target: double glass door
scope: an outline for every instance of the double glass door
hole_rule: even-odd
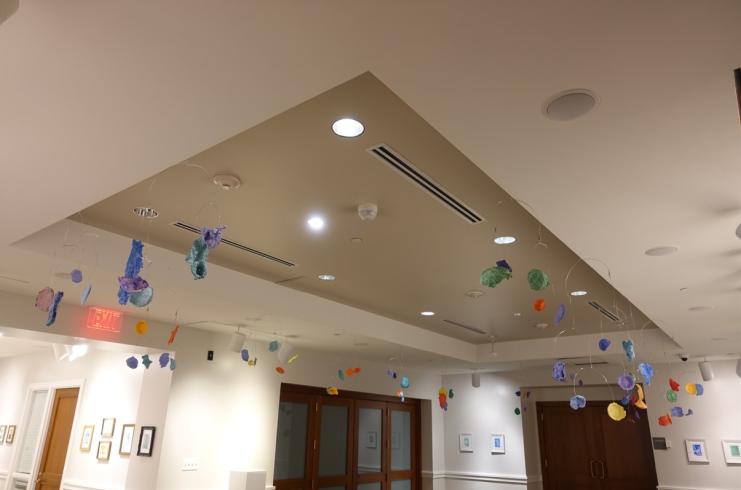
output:
[[[285,390],[281,393],[276,450],[274,484],[277,490],[418,490],[418,466],[419,438],[417,429],[419,406],[415,400],[408,400],[404,403],[384,401],[370,395],[350,394],[339,397],[296,392]]]

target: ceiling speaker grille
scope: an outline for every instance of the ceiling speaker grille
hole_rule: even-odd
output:
[[[368,151],[382,161],[386,163],[438,200],[466,221],[472,224],[476,224],[485,221],[483,217],[437,183],[412,164],[386,145],[382,144],[367,149]]]
[[[253,254],[265,259],[275,262],[288,267],[293,267],[296,265],[291,262],[244,245],[230,240],[226,238],[222,238],[221,243],[228,246],[241,250],[241,251]],[[175,222],[172,226],[200,235],[201,229],[189,224],[181,222]]]

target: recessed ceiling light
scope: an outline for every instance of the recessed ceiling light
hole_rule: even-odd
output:
[[[343,118],[335,121],[332,125],[333,132],[339,136],[349,138],[357,137],[364,132],[364,127],[362,123],[357,120],[350,118]]]
[[[350,240],[351,243],[356,245],[361,244],[363,243],[363,239],[359,237],[352,237]]]
[[[541,329],[545,329],[550,325],[547,323],[537,323],[535,326],[536,328]]]
[[[585,89],[574,89],[556,94],[547,100],[543,107],[543,112],[546,117],[552,120],[559,121],[568,121],[576,119],[590,112],[595,106],[597,102],[597,96],[592,92]]]
[[[323,281],[333,281],[337,278],[334,275],[330,274],[322,274],[318,276],[319,279]]]
[[[435,314],[435,312],[431,311],[424,311],[420,312],[420,315],[425,316],[434,316]]]
[[[516,240],[516,238],[512,236],[499,236],[494,239],[495,244],[505,245],[514,243]]]
[[[678,247],[670,246],[659,246],[648,249],[644,253],[648,256],[665,256],[670,255],[678,251]]]
[[[484,294],[482,291],[478,290],[470,290],[465,293],[466,296],[471,298],[476,299],[480,298]]]
[[[227,191],[236,189],[240,187],[242,183],[240,178],[235,175],[229,174],[217,174],[212,179],[213,183],[218,186],[223,190]]]
[[[311,229],[315,231],[321,231],[325,226],[325,222],[323,218],[319,216],[311,216],[307,221],[307,223],[310,228]]]
[[[571,296],[577,297],[584,296],[588,294],[588,292],[584,290],[575,290],[570,293]]]
[[[512,315],[515,317],[521,317],[522,315],[522,313],[518,312],[516,312]]]
[[[712,309],[712,306],[702,305],[698,305],[700,306],[693,306],[688,308],[690,312],[691,311],[706,311]]]
[[[367,342],[358,342],[353,344],[353,345],[359,347],[365,347],[369,345]]]
[[[159,214],[154,208],[146,207],[136,207],[131,210],[135,215],[140,217],[149,219],[153,219],[158,218]]]

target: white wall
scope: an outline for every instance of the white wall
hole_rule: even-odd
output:
[[[660,489],[703,489],[736,490],[741,488],[741,465],[729,466],[725,464],[721,444],[721,439],[732,439],[741,440],[741,379],[735,373],[735,361],[711,362],[715,373],[715,379],[703,383],[696,363],[676,363],[655,366],[656,378],[655,384],[647,393],[650,428],[653,436],[666,437],[673,446],[665,451],[654,451]],[[670,376],[683,384],[690,382],[702,383],[705,390],[703,396],[697,397],[686,394],[683,387],[678,396],[677,405],[686,409],[690,408],[695,412],[691,417],[674,418],[672,425],[664,427],[658,425],[657,418],[675,405],[667,402],[665,396]],[[688,438],[705,438],[710,464],[687,464],[684,440]]]
[[[84,380],[79,406],[71,436],[72,445],[67,457],[64,481],[89,486],[109,489],[124,488],[143,490],[154,488],[154,474],[150,467],[158,467],[158,453],[152,458],[141,458],[134,456],[119,456],[118,451],[122,425],[129,423],[141,424],[145,420],[151,420],[162,425],[166,411],[171,371],[153,366],[149,371],[128,369],[123,361],[131,354],[116,352],[107,352],[91,349],[88,355],[73,362],[55,360],[51,350],[43,353],[0,359],[0,425],[15,424],[20,427],[23,408],[28,386],[35,383],[45,383],[69,380]],[[98,462],[95,455],[100,436],[101,421],[105,417],[116,417],[116,423],[110,460],[106,462]],[[0,470],[8,471],[13,450],[20,447],[23,434],[19,432],[13,445],[0,445]],[[80,452],[79,445],[83,425],[95,424],[95,433],[92,450],[88,453]],[[159,393],[157,398],[150,398],[140,407],[143,386],[147,387],[146,391]],[[146,468],[140,468],[129,462],[147,459]],[[137,481],[136,485],[125,485],[128,477]],[[147,477],[149,471],[149,484],[143,484]]]
[[[173,377],[157,490],[170,490],[225,488],[230,469],[263,469],[267,471],[267,486],[272,484],[280,388],[281,382],[323,387],[335,384],[341,389],[389,395],[394,395],[399,383],[386,376],[386,365],[345,357],[302,352],[296,362],[286,367],[286,374],[281,376],[275,372],[276,356],[268,352],[265,343],[252,350],[258,357],[257,367],[249,367],[234,353],[227,351],[229,336],[187,329],[178,336],[178,367]],[[429,478],[444,468],[443,452],[442,415],[423,406],[422,462],[425,473]],[[408,371],[412,386],[406,391],[407,396],[426,399],[436,398],[441,379],[439,375]],[[336,378],[338,368],[361,367],[363,372],[341,383]],[[198,458],[200,469],[194,472],[182,472],[181,467],[185,458]],[[208,349],[216,351],[215,361],[210,362],[205,359]]]

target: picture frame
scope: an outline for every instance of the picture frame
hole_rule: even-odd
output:
[[[473,447],[473,443],[472,434],[468,433],[460,433],[459,436],[459,452],[464,453],[474,453]]]
[[[83,428],[82,434],[80,442],[80,451],[84,452],[88,452],[91,450],[95,427],[94,425],[85,425]]]
[[[9,425],[7,429],[7,431],[5,439],[5,443],[8,444],[13,444],[16,431],[16,425]]]
[[[490,446],[490,450],[491,454],[505,454],[505,436],[502,434],[491,434]]]
[[[685,439],[685,445],[688,463],[693,464],[706,464],[710,462],[707,454],[706,444],[704,439]]]
[[[104,418],[102,422],[101,429],[101,437],[109,438],[113,437],[115,429],[116,418]]]
[[[119,455],[131,455],[133,448],[133,443],[135,435],[135,424],[126,424],[122,426],[119,450]]]
[[[725,461],[727,465],[741,465],[741,439],[737,439],[733,440],[721,440]]]
[[[4,444],[7,427],[6,425],[2,425],[1,427],[0,425],[0,445]]]
[[[151,457],[153,453],[154,442],[155,438],[156,428],[152,426],[143,426],[140,430],[140,434],[137,452],[137,456]]]
[[[377,432],[373,431],[368,431],[366,437],[366,448],[375,449],[377,448]]]
[[[111,447],[112,444],[111,441],[99,441],[96,457],[98,461],[108,461],[110,457]]]

